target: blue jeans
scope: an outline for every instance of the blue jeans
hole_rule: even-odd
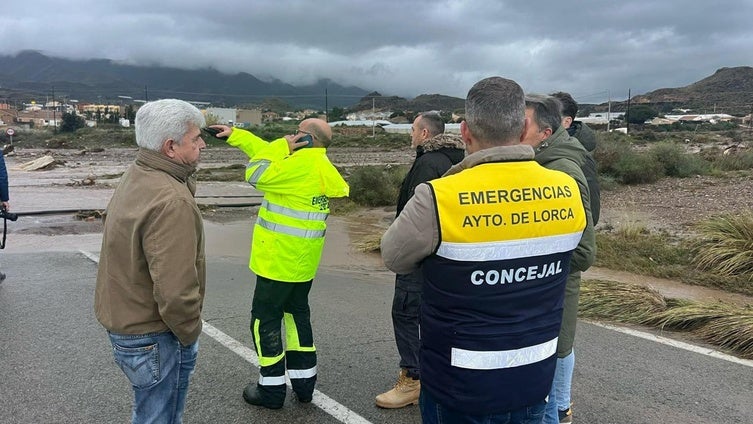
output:
[[[139,335],[128,335],[108,333],[113,349],[115,361],[132,384],[134,393],[134,401],[132,419],[132,424],[153,423],[181,423],[186,400],[190,377],[194,370],[198,352],[198,341],[188,346],[183,346],[172,332],[165,332]]]
[[[426,390],[422,389],[420,393],[419,402],[423,424],[541,424],[544,416],[545,401],[543,400],[538,403],[520,409],[515,411],[485,415],[471,415],[460,412],[439,404]]]
[[[557,360],[554,378],[552,388],[550,392],[545,414],[544,424],[559,424],[559,415],[558,410],[563,411],[567,410],[570,406],[570,401],[571,385],[575,359],[573,350],[569,355],[563,358],[558,358]]]

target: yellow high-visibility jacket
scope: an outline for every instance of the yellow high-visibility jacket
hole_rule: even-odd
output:
[[[328,159],[325,148],[302,148],[290,155],[287,141],[283,138],[268,142],[248,131],[235,128],[227,142],[245,152],[250,159],[245,172],[246,181],[265,194],[254,229],[249,266],[254,273],[272,280],[287,282],[307,282],[315,277],[323,248],[327,217],[329,213],[329,198],[349,196],[349,186]]]

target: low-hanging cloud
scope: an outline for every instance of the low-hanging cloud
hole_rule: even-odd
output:
[[[638,0],[616,3],[591,0],[581,2],[488,0],[400,1],[337,0],[322,2],[283,0],[275,2],[199,1],[62,2],[41,0],[4,4],[0,24],[0,54],[14,54],[25,49],[38,50],[49,55],[76,59],[105,58],[137,65],[157,65],[193,69],[212,67],[226,73],[248,72],[262,79],[277,79],[292,84],[309,84],[323,78],[389,95],[412,96],[435,93],[463,97],[473,83],[489,75],[501,75],[518,81],[528,92],[570,91],[580,102],[601,102],[609,98],[624,99],[631,88],[634,95],[660,88],[684,86],[712,74],[717,68],[752,65],[749,40],[753,39],[753,29],[746,20],[753,10],[753,3],[727,0],[690,6],[686,2]]]

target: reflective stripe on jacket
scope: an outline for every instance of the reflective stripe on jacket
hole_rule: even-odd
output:
[[[425,260],[423,266],[425,280],[421,313],[421,364],[422,384],[442,404],[461,408],[465,412],[476,414],[498,413],[518,409],[544,400],[550,389],[555,369],[557,338],[561,324],[564,290],[572,252],[580,239],[587,221],[577,183],[565,173],[545,169],[533,161],[482,164],[431,182],[439,225],[440,240],[436,252]]]
[[[245,174],[246,180],[253,186],[264,193],[264,198],[255,224],[249,266],[254,273],[276,281],[291,282],[306,282],[314,278],[322,253],[326,228],[326,219],[329,213],[329,198],[347,196],[350,188],[327,157],[325,148],[303,148],[290,155],[287,141],[281,138],[268,143],[250,132],[235,128],[227,142],[243,150],[250,158]]]

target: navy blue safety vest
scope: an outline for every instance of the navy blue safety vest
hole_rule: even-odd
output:
[[[570,258],[586,226],[586,218],[577,183],[564,173],[543,168],[534,161],[481,164],[456,174],[429,182],[435,198],[440,231],[440,243],[436,252],[425,260],[423,267],[425,281],[421,311],[421,372],[422,388],[426,389],[443,405],[472,414],[490,414],[516,410],[544,400],[550,390],[555,369],[557,339],[561,324],[564,292]]]

